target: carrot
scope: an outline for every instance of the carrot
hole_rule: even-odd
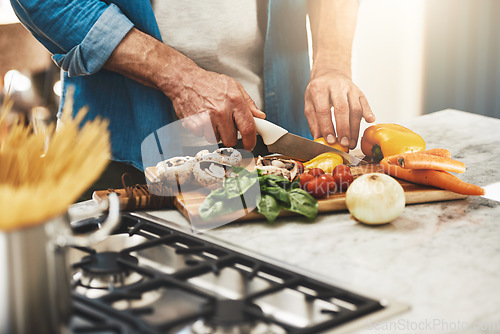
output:
[[[485,193],[484,189],[478,186],[462,181],[457,177],[444,171],[421,169],[406,169],[394,164],[389,164],[386,157],[379,163],[386,174],[415,183],[425,185],[432,186],[465,195],[484,195]]]
[[[421,154],[428,154],[432,155],[445,157],[447,158],[451,158],[451,154],[449,150],[442,148],[433,148],[435,149],[431,149],[423,151],[414,152],[412,153]]]
[[[387,162],[389,164],[397,165],[395,164],[399,163],[397,161],[399,157],[400,156],[396,154],[396,155],[389,156],[384,158]]]
[[[421,153],[417,154],[413,153],[407,153],[399,155],[397,162],[402,168],[409,169],[428,169],[446,171],[461,173],[465,172],[465,163],[450,158],[428,154]]]
[[[442,148],[436,148],[427,150],[423,151],[420,151],[408,153],[406,154],[426,154],[435,156],[439,156],[449,158],[451,158],[451,154],[449,150]],[[392,155],[394,156],[389,156],[387,157],[389,164],[397,164],[397,159],[399,155]]]

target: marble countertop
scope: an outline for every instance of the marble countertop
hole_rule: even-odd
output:
[[[363,225],[352,220],[348,212],[321,214],[313,223],[297,218],[283,218],[272,224],[261,222],[233,223],[205,232],[208,236],[269,257],[318,275],[357,292],[361,291],[409,305],[409,310],[382,321],[366,323],[361,333],[434,333],[439,332],[500,333],[500,202],[483,197],[469,197],[464,200],[408,205],[401,216],[390,224],[375,227]],[[468,182],[493,189],[500,184],[500,120],[455,110],[445,110],[418,117],[402,124],[419,133],[426,141],[428,148],[443,147],[449,149],[454,157],[464,162],[468,168],[460,178]],[[177,211],[156,211],[149,214],[186,225],[186,221]]]

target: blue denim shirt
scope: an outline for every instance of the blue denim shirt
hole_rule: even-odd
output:
[[[62,70],[63,86],[62,106],[68,85],[75,86],[74,99],[74,111],[86,105],[89,107],[88,119],[99,115],[109,119],[111,136],[113,160],[129,163],[140,169],[144,168],[141,157],[141,142],[153,131],[177,119],[171,101],[160,91],[143,85],[116,73],[101,68],[112,52],[133,26],[161,41],[160,34],[151,5],[150,0],[112,0],[108,1],[90,0],[11,0],[12,5],[21,22],[53,55],[53,59]],[[264,60],[265,109],[267,119],[297,134],[311,138],[310,131],[304,113],[304,95],[310,72],[306,31],[306,0],[269,0],[268,16]]]

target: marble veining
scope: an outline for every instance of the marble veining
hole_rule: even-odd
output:
[[[480,197],[469,197],[463,200],[411,205],[407,205],[402,215],[390,224],[376,227],[363,225],[352,220],[347,212],[320,215],[313,223],[299,218],[283,218],[272,224],[260,222],[232,223],[205,233],[228,244],[262,254],[338,282],[355,291],[363,291],[375,296],[396,300],[411,305],[410,310],[384,322],[366,325],[362,333],[433,333],[437,332],[500,333],[500,202]],[[454,110],[445,110],[415,118],[403,124],[423,136],[428,148],[443,147],[448,149],[469,168],[459,178],[483,186],[500,181],[500,120]],[[183,224],[187,221],[176,211],[158,211],[151,214]]]

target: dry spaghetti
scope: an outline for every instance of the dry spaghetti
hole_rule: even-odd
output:
[[[61,120],[62,126],[49,125],[47,132],[50,136],[43,132],[33,131],[33,127],[19,120],[7,125],[7,114],[13,105],[5,98],[0,113],[0,230],[9,230],[41,223],[53,217],[64,213],[70,204],[74,203],[78,198],[100,175],[110,160],[110,141],[107,121],[99,118],[87,122],[80,127],[87,110],[81,109],[73,119],[72,114],[72,98],[68,94]]]

